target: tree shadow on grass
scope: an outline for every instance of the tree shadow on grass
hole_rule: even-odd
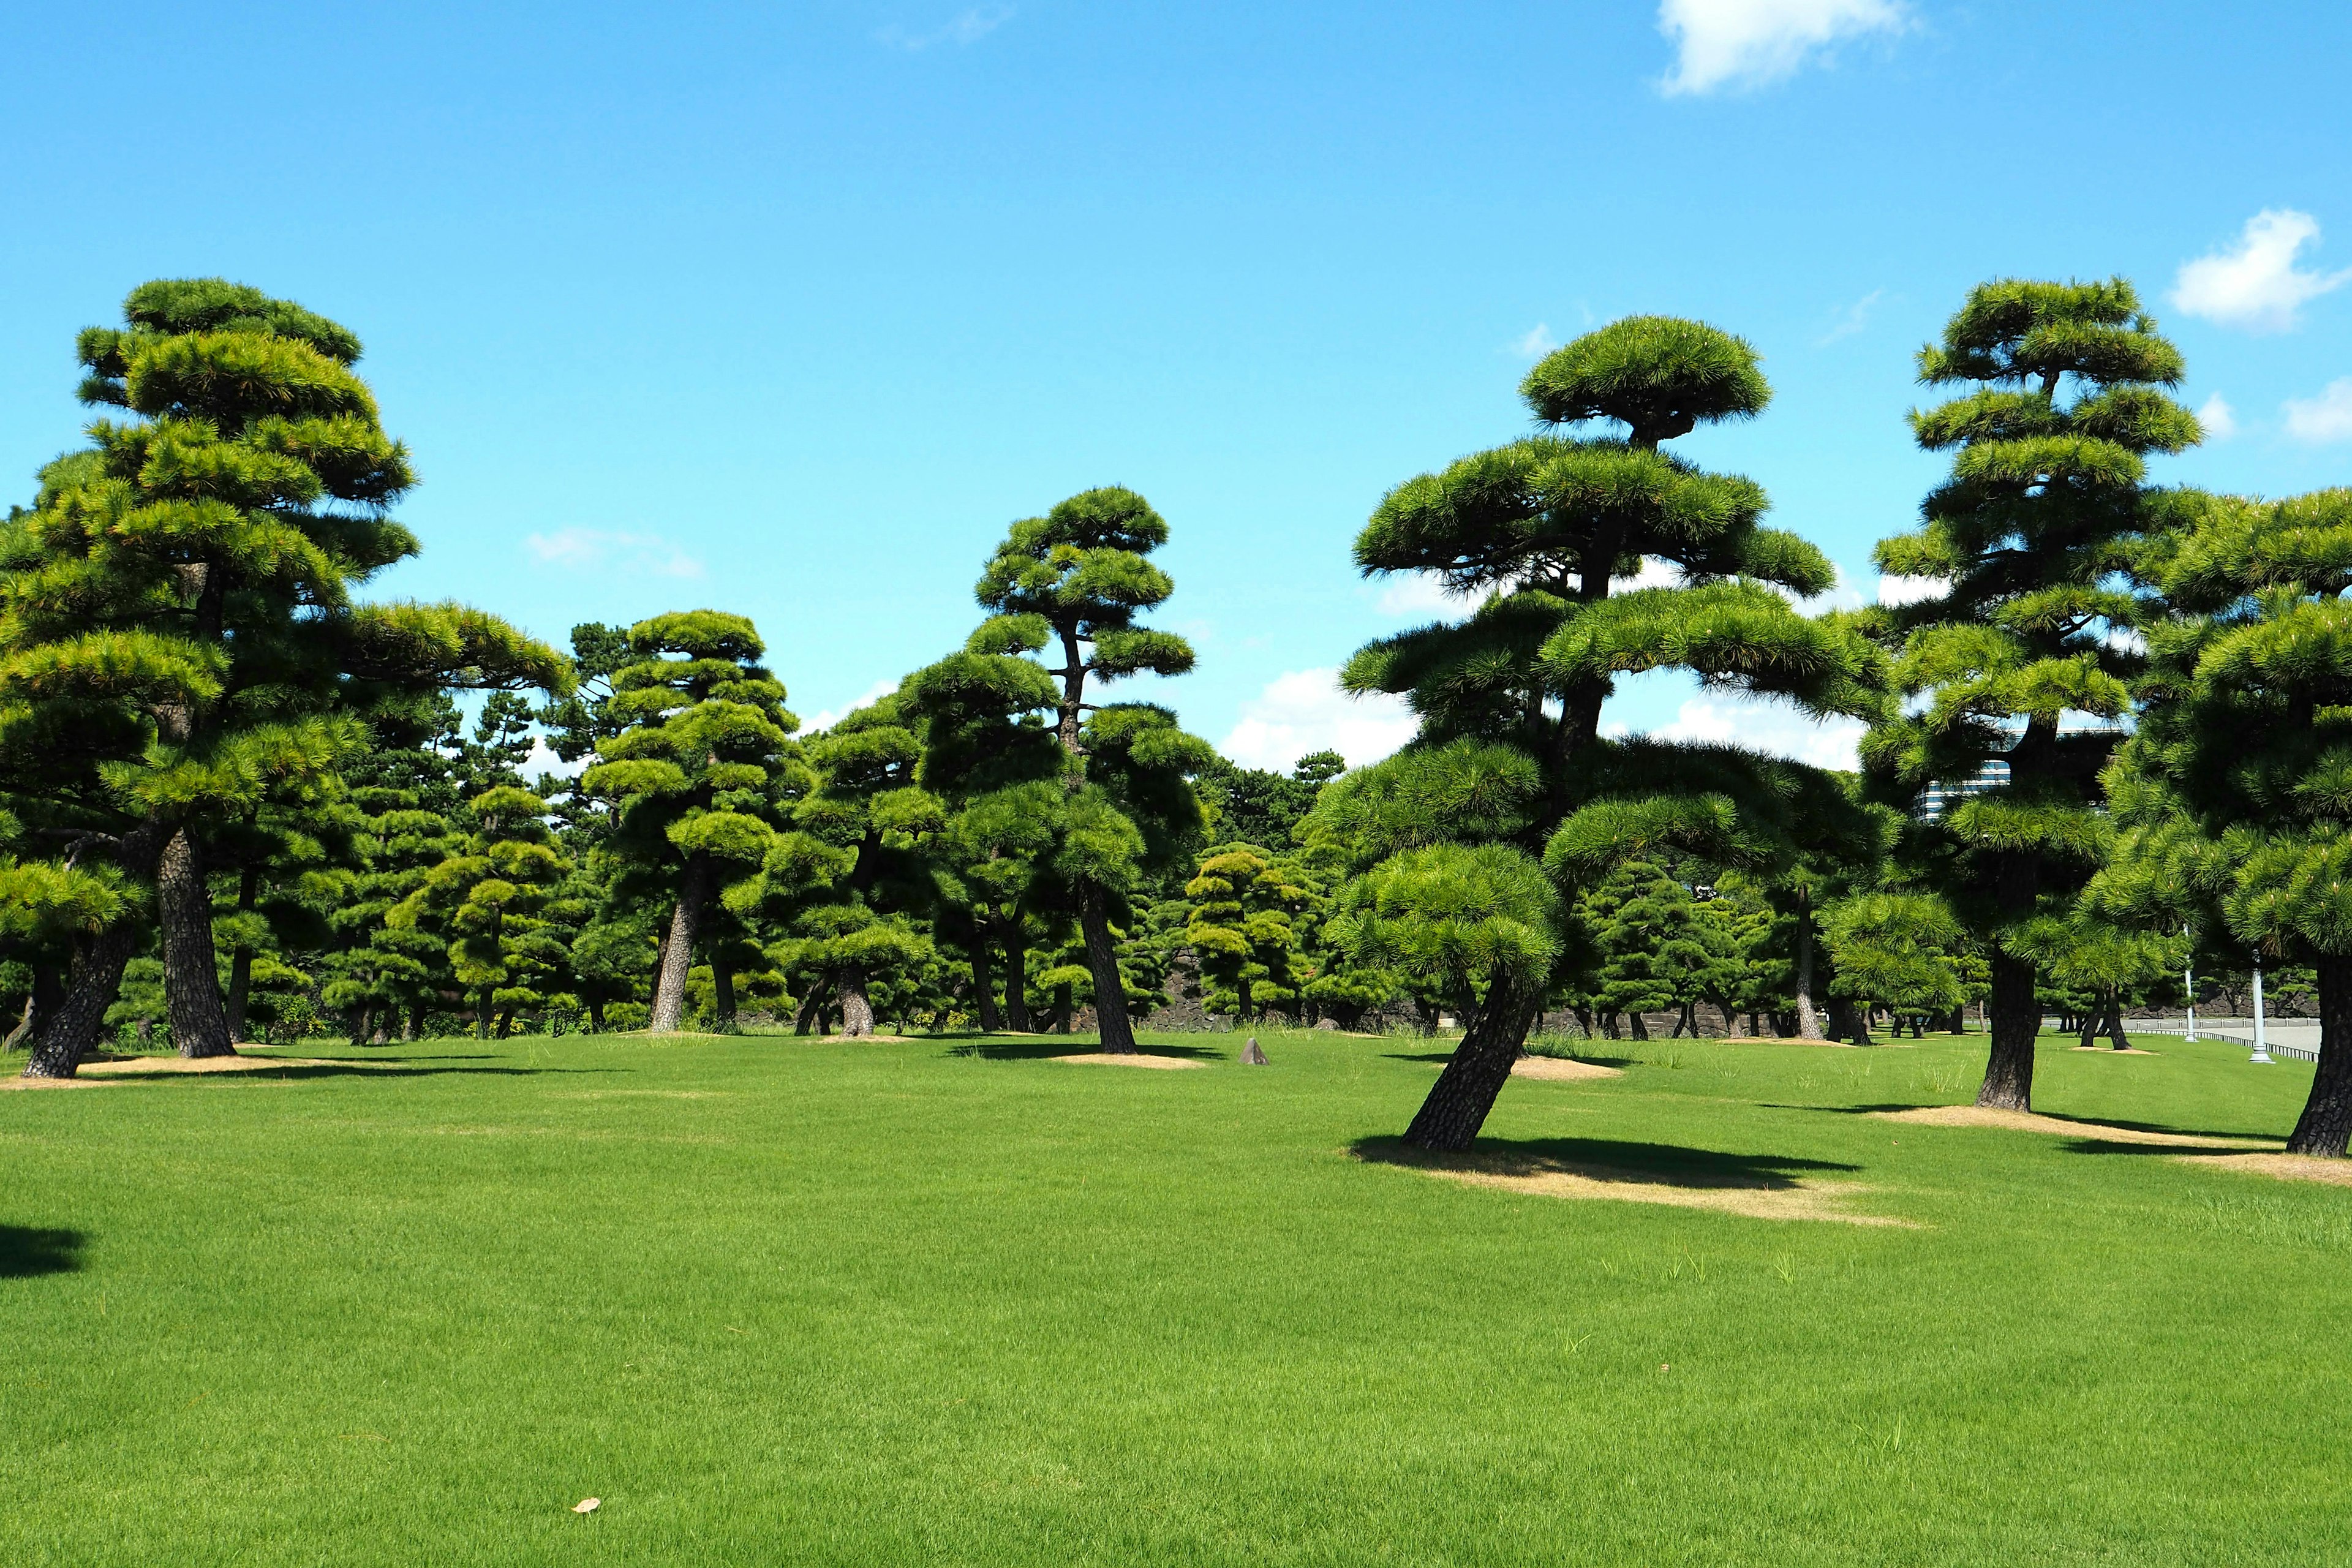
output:
[[[0,1225],[0,1279],[26,1278],[75,1271],[83,1267],[82,1253],[89,1238],[78,1230]]]
[[[89,1081],[153,1084],[171,1080],[214,1081],[246,1079],[269,1081],[341,1078],[383,1079],[440,1076],[565,1076],[621,1074],[632,1069],[613,1067],[410,1066],[408,1059],[377,1062],[362,1060],[278,1061],[257,1058],[249,1059],[270,1064],[224,1072],[194,1072],[166,1068],[79,1074]],[[471,1061],[482,1058],[465,1058],[455,1060]]]
[[[1086,1037],[985,1036],[976,1035],[963,1038],[945,1054],[951,1056],[993,1060],[1035,1060],[1096,1053],[1101,1049],[1098,1041]],[[1137,1054],[1206,1061],[1227,1060],[1226,1053],[1205,1047],[1183,1047],[1155,1042],[1139,1046]]]
[[[1531,1177],[1567,1171],[1599,1180],[1641,1184],[1704,1189],[1788,1190],[1799,1186],[1808,1173],[1854,1173],[1863,1167],[1846,1163],[1771,1154],[1749,1155],[1655,1143],[1591,1139],[1479,1140],[1471,1150],[1458,1153],[1438,1153],[1410,1147],[1393,1136],[1357,1139],[1349,1150],[1360,1160],[1446,1171],[1463,1171],[1499,1176]]]

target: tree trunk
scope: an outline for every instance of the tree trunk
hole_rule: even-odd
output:
[[[189,828],[182,826],[167,840],[157,866],[157,885],[167,1010],[174,1044],[181,1058],[202,1058],[235,1055],[234,1041],[222,1003],[212,931],[210,901],[199,852]]]
[[[2036,1041],[2041,1019],[2034,991],[2035,971],[2032,963],[1996,951],[1991,960],[1990,1047],[1987,1070],[1975,1103],[1989,1108],[2030,1110]]]
[[[600,1000],[591,999],[585,1005],[593,1031],[600,1035],[606,1033],[606,1027],[603,1005]]]
[[[848,1037],[864,1037],[875,1034],[874,1018],[866,989],[866,976],[862,966],[851,965],[837,971],[835,984],[835,1003],[841,1014],[840,1035]]]
[[[29,1078],[73,1078],[79,1063],[95,1044],[106,1013],[118,994],[122,972],[138,942],[138,922],[125,918],[77,947],[60,999],[46,1018],[37,1019],[29,1058],[23,1076]]]
[[[1798,1038],[1817,1043],[1824,1037],[1811,995],[1814,981],[1814,953],[1808,900],[1800,902],[1796,936],[1795,1005]]]
[[[803,1001],[796,1016],[794,1033],[801,1036],[809,1035],[823,1020],[824,1007],[823,993],[823,977],[819,976],[813,982],[809,994]]]
[[[733,1033],[736,1024],[736,1002],[732,982],[732,966],[721,955],[714,953],[711,963],[714,998],[714,1025],[719,1033]]]
[[[978,1024],[983,1032],[995,1033],[1003,1027],[1003,1017],[997,1003],[989,940],[984,931],[974,933],[969,948],[971,979]]]
[[[422,1000],[413,1004],[404,1011],[401,1039],[404,1042],[412,1042],[421,1038],[429,1005]]]
[[[647,1029],[656,1034],[677,1033],[681,1028],[693,946],[698,936],[711,878],[711,864],[708,853],[697,850],[687,860],[667,941],[664,945]]]
[[[247,1013],[253,955],[251,947],[242,942],[232,951],[226,1005],[226,1017],[231,1039],[245,1040],[247,1033]],[[241,872],[237,907],[239,914],[250,913],[256,903],[258,878],[256,868],[248,867]]]
[[[1631,1038],[1647,1041],[1650,1037],[1644,1015],[1639,1009],[1629,1013]]]
[[[1094,984],[1101,1050],[1114,1054],[1131,1054],[1137,1049],[1128,1015],[1122,980],[1108,921],[1106,891],[1091,880],[1083,880],[1078,889],[1081,923]]]
[[[2321,1034],[2319,1058],[2307,1102],[2286,1145],[2287,1152],[2336,1158],[2345,1156],[2352,1129],[2352,956],[2321,956],[2316,963]]]
[[[26,1046],[63,1001],[67,989],[65,978],[54,963],[41,963],[32,965],[32,984],[20,1021],[5,1042],[5,1048],[13,1049]]]
[[[495,986],[486,983],[482,988],[480,999],[477,1006],[476,1033],[478,1038],[487,1040],[491,1038],[494,1026],[494,1003]]]
[[[1004,942],[1007,963],[1004,994],[1007,1024],[1011,1030],[1021,1033],[1034,1032],[1034,1023],[1026,999],[1026,953],[1025,936],[1017,921],[1007,922]]]
[[[1409,1145],[1435,1152],[1457,1152],[1467,1149],[1476,1137],[1519,1056],[1526,1036],[1540,1007],[1540,991],[1521,994],[1496,985],[1477,1022],[1465,1036],[1409,1127],[1402,1140]]]

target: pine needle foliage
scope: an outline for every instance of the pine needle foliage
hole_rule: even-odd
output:
[[[1990,954],[1990,1051],[1978,1103],[2021,1110],[2031,1106],[2039,965],[2107,844],[2097,777],[2122,740],[2150,607],[2131,574],[2164,525],[2163,507],[2146,484],[2147,457],[2179,452],[2201,439],[2196,418],[2166,394],[2181,380],[2182,362],[2125,279],[2086,283],[2005,279],[1979,286],[1917,361],[1922,384],[1966,390],[1909,419],[1921,448],[1951,454],[1950,477],[1925,499],[1921,529],[1881,542],[1874,555],[1881,571],[1933,585],[1925,598],[1869,612],[1868,626],[1892,655],[1903,707],[1874,724],[1862,750],[1873,793],[1888,805],[1909,809],[1930,784],[1969,784],[1979,792],[1941,814],[1914,816],[1897,852],[1909,878],[1951,900],[1969,935]]]

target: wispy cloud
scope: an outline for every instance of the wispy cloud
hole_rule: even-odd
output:
[[[1247,766],[1287,772],[1305,755],[1326,749],[1338,751],[1350,766],[1360,766],[1387,757],[1412,738],[1418,725],[1402,698],[1381,695],[1353,698],[1339,689],[1335,668],[1324,668],[1288,672],[1277,677],[1244,707],[1243,716],[1220,746],[1225,755]]]
[[[1559,345],[1552,336],[1547,323],[1538,322],[1533,329],[1509,344],[1508,352],[1520,357],[1529,359],[1539,358]]]
[[[1928,576],[1911,576],[1882,574],[1877,581],[1877,603],[1887,605],[1899,605],[1940,596],[1949,592],[1950,583],[1945,579]]]
[[[1431,574],[1412,573],[1391,575],[1381,582],[1377,603],[1380,612],[1389,616],[1458,619],[1475,604],[1477,595],[1465,596],[1450,593],[1440,577]]]
[[[1666,95],[1703,95],[1722,89],[1760,87],[1786,78],[1840,41],[1870,34],[1899,31],[1909,25],[1910,14],[1903,0],[1662,0],[1657,25],[1676,47],[1676,63],[1659,86]]]
[[[568,528],[551,533],[530,533],[524,542],[525,547],[541,564],[571,570],[607,571],[621,574],[700,578],[706,571],[702,563],[660,534]]]
[[[2352,439],[2352,377],[2335,379],[2316,398],[2286,400],[2283,408],[2285,429],[2295,439],[2314,445],[2336,444]]]
[[[2240,428],[2233,407],[2217,392],[2210,395],[2196,412],[2208,441],[2226,441],[2238,434]]]
[[[1864,331],[1874,309],[1884,297],[1885,291],[1881,288],[1834,311],[1830,327],[1816,342],[1816,346],[1825,346]]]
[[[2302,305],[2352,280],[2352,270],[2326,274],[2297,266],[2305,247],[2317,245],[2321,228],[2310,214],[2290,209],[2264,209],[2247,221],[2236,244],[2184,264],[2179,269],[2171,300],[2184,313],[2254,331],[2283,331],[2295,327]]]
[[[1783,701],[1743,694],[1706,694],[1684,701],[1675,720],[1650,731],[1654,739],[1717,744],[1735,744],[1822,767],[1851,771],[1859,767],[1858,742],[1866,727],[1859,721],[1843,718],[1816,720]]]
[[[993,5],[967,8],[939,27],[919,32],[895,22],[875,34],[877,40],[889,47],[911,52],[919,52],[940,45],[969,46],[1000,27],[1015,15],[1012,5]]]
[[[896,691],[899,684],[894,678],[877,681],[839,709],[828,708],[803,718],[801,733],[808,734],[831,728],[850,713]]]

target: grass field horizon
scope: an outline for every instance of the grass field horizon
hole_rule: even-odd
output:
[[[1509,1085],[1480,1143],[1496,1160],[1635,1172],[1668,1185],[1835,1189],[1834,1209],[1875,1226],[1543,1195],[1438,1178],[1377,1159],[1429,1086],[1447,1043],[1258,1030],[1270,1067],[1238,1066],[1244,1034],[1144,1036],[1207,1070],[1151,1072],[1045,1060],[1094,1048],[1087,1036],[836,1044],[776,1037],[450,1038],[363,1051],[314,1041],[287,1052],[329,1064],[0,1096],[0,1308],[16,1350],[0,1384],[0,1561],[24,1564],[233,1563],[2315,1563],[2338,1560],[2352,1482],[2339,1415],[2352,1385],[2352,1192],[2177,1158],[2286,1133],[2309,1087],[2309,1064],[2248,1067],[2242,1045],[2145,1037],[2146,1057],[2042,1047],[2035,1105],[2051,1115],[2190,1136],[2188,1145],[1893,1121],[1869,1111],[1966,1102],[1983,1066],[1981,1035],[1841,1050],[1776,1041],[1590,1041],[1617,1078]]]

